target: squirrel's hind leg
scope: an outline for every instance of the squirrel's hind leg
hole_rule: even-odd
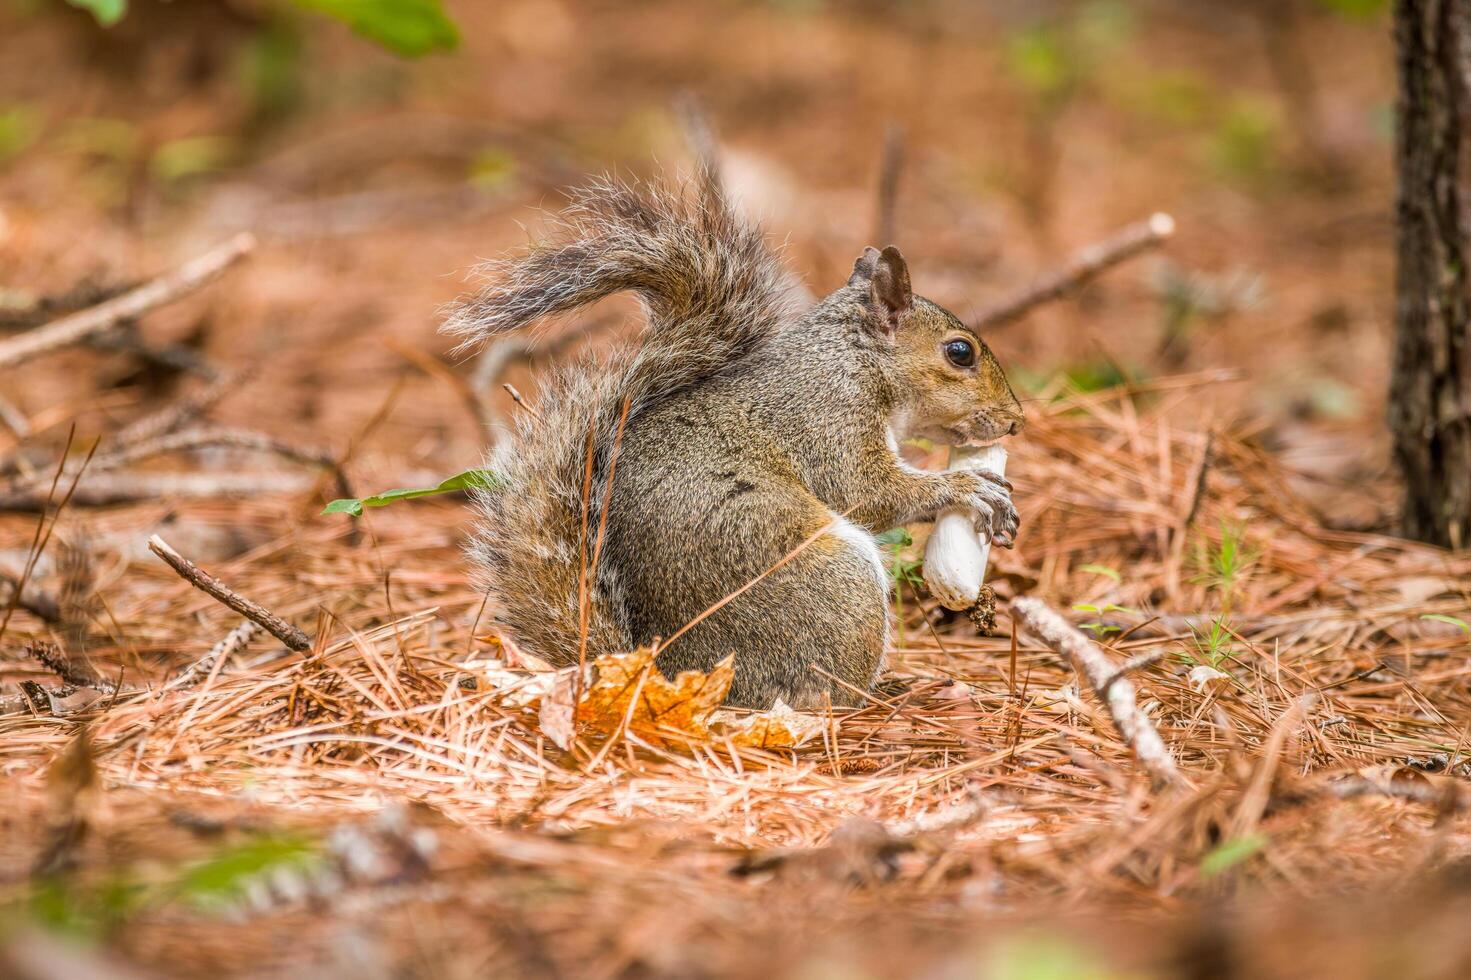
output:
[[[877,543],[866,531],[839,517],[834,527],[742,598],[751,597],[747,634],[754,642],[736,655],[736,675],[727,704],[767,709],[779,698],[792,707],[814,709],[829,705],[846,706],[861,704],[880,671],[889,631],[887,575]]]

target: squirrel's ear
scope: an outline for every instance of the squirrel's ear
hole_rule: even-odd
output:
[[[881,255],[880,251],[869,245],[855,262],[848,284],[850,286],[867,284],[871,281]]]
[[[891,333],[897,329],[899,317],[913,306],[913,298],[907,263],[898,249],[891,245],[878,254],[871,278],[871,289],[873,301]]]

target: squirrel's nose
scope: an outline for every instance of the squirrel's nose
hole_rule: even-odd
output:
[[[1011,422],[1008,431],[1008,435],[1016,435],[1021,431],[1025,424],[1024,417],[1017,415]]]

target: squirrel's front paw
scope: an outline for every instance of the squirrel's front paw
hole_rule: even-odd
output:
[[[1011,486],[1005,479],[987,471],[958,471],[952,475],[962,481],[963,505],[973,510],[976,530],[989,535],[994,542],[1008,548],[1012,547],[1019,524],[1019,516],[1011,498]]]

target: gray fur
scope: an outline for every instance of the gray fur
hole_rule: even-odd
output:
[[[483,495],[484,519],[473,550],[504,627],[520,646],[556,664],[576,662],[582,630],[578,595],[583,554],[591,556],[621,409],[629,405],[608,511],[606,542],[592,582],[586,635],[589,658],[670,637],[706,610],[765,573],[807,538],[829,527],[807,549],[678,638],[658,657],[661,671],[707,670],[730,653],[737,657],[730,704],[767,708],[778,696],[791,704],[854,703],[878,675],[887,628],[887,595],[869,534],[955,506],[970,506],[1005,540],[1016,528],[1007,488],[981,474],[915,472],[894,456],[892,427],[906,421],[911,431],[939,430],[961,439],[994,439],[1020,427],[1020,410],[990,352],[951,315],[918,296],[901,309],[893,298],[908,295],[908,268],[893,248],[802,317],[788,308],[789,280],[757,229],[740,219],[718,194],[601,182],[580,195],[561,237],[487,270],[494,284],[456,309],[447,328],[472,343],[624,289],[639,292],[648,307],[648,326],[635,346],[601,363],[564,370],[546,383],[534,417],[524,414],[513,437],[489,464],[506,478],[506,488]],[[937,361],[943,337],[971,337],[980,350],[976,368],[962,372]],[[583,485],[590,431],[595,445],[588,535],[583,537]],[[849,685],[830,682],[814,665]]]

